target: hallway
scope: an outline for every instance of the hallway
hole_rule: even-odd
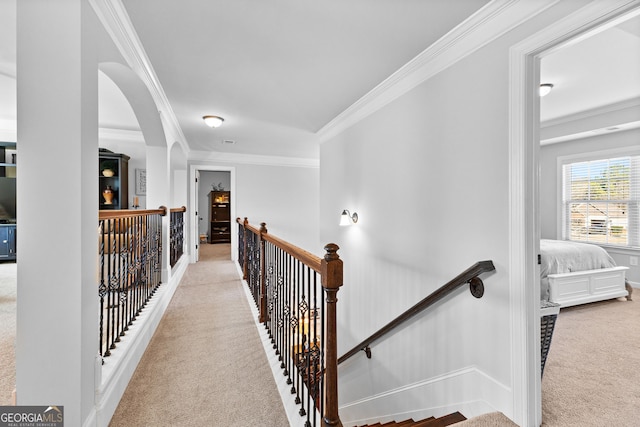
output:
[[[279,427],[289,424],[260,340],[251,311],[235,266],[230,259],[230,244],[202,244],[200,252],[200,261],[189,266],[156,332],[130,382],[111,421],[110,426],[237,426],[257,425]]]

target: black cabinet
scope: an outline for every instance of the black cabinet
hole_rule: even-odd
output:
[[[114,153],[100,148],[99,157],[99,191],[98,193],[100,210],[117,209],[128,209],[128,178],[129,174],[128,169],[128,162],[130,157],[124,154]]]
[[[6,142],[0,141],[0,177],[16,178],[16,142]]]
[[[209,193],[210,203],[210,243],[229,243],[231,240],[231,223],[230,200],[230,191],[213,191]]]
[[[0,261],[11,260],[15,260],[17,255],[16,250],[16,224],[0,224]]]

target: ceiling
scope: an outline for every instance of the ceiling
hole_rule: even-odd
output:
[[[594,34],[575,43],[571,43],[544,57],[541,62],[541,82],[555,84],[552,92],[541,100],[541,121],[546,121],[634,98],[640,96],[640,15],[609,29]]]
[[[267,2],[252,0],[120,0],[171,105],[190,150],[312,158],[318,158],[320,129],[445,34],[487,4],[489,0],[376,0],[326,0],[322,2],[303,0],[279,0]],[[541,79],[555,84],[554,91],[540,102],[542,120],[553,120],[585,110],[640,97],[640,17],[545,56],[542,62]],[[15,125],[15,0],[0,0],[0,128]],[[138,126],[132,111],[115,84],[102,74],[99,79],[100,97],[100,127],[110,129],[137,130]],[[207,128],[201,117],[207,114],[224,116],[226,122],[218,129]]]

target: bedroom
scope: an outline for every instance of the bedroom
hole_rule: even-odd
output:
[[[540,219],[541,237],[546,246],[547,240],[566,240],[569,233],[573,240],[598,244],[605,249],[610,258],[596,268],[618,266],[628,283],[635,288],[640,287],[640,268],[638,264],[640,241],[638,198],[640,191],[640,68],[640,17],[634,16],[601,31],[595,31],[544,56],[541,62],[541,83],[550,83],[554,85],[550,93],[541,99],[540,199]],[[606,290],[602,296],[580,295],[561,304],[567,306],[616,297],[624,293],[624,279],[617,278],[616,290]],[[609,176],[614,178],[599,189],[605,193],[598,194],[593,190],[595,182]],[[624,191],[615,191],[614,179],[625,181]],[[546,297],[546,282],[541,285],[542,297]],[[587,180],[591,182],[591,190],[585,189]],[[551,273],[573,271],[573,267]],[[606,202],[621,199],[623,203]],[[563,186],[563,179],[572,185]],[[569,292],[577,293],[575,287]]]

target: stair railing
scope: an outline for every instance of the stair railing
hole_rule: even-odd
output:
[[[162,254],[162,216],[166,215],[166,207],[153,210],[99,210],[98,233],[98,272],[100,312],[99,319],[99,352],[102,357],[108,357],[152,296],[161,282]]]
[[[265,326],[285,377],[296,403],[300,405],[299,415],[306,418],[304,426],[317,426],[316,414],[320,414],[322,426],[342,426],[338,413],[336,295],[342,283],[343,265],[337,253],[338,246],[329,242],[325,247],[326,254],[321,258],[268,233],[265,222],[258,228],[250,225],[246,217],[243,221],[238,218],[238,242],[239,264],[259,312],[259,320]]]
[[[365,352],[367,358],[371,358],[371,350],[370,345],[384,336],[413,317],[439,301],[459,287],[468,283],[472,295],[477,298],[481,298],[484,293],[484,285],[479,275],[486,272],[490,272],[495,270],[494,263],[490,261],[479,261],[447,283],[397,317],[347,352],[338,359],[338,365],[361,351]]]
[[[170,208],[170,266],[173,268],[183,254],[184,248],[184,215],[187,207],[183,206],[179,208]]]

